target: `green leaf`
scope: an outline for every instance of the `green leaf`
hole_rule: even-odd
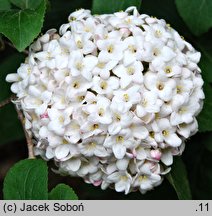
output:
[[[203,78],[209,82],[212,82],[212,52],[208,52],[208,51],[204,49],[203,48],[202,53],[201,59],[199,65],[202,71],[202,74]]]
[[[125,10],[126,8],[131,6],[135,6],[139,9],[140,9],[141,3],[142,0],[93,0],[92,11],[92,12],[96,14],[111,13],[116,12],[121,10]]]
[[[27,159],[18,162],[10,169],[5,178],[4,183],[3,192],[5,201],[6,200],[43,200],[48,199],[48,187],[47,183],[48,179],[47,178],[48,174],[46,162],[42,160],[31,159]]]
[[[0,11],[3,10],[9,10],[11,7],[9,0],[0,0]]]
[[[11,3],[18,7],[22,9],[35,9],[40,5],[43,0],[10,0]]]
[[[12,41],[15,46],[19,51],[23,51],[34,39],[40,32],[43,24],[46,5],[45,1],[42,1],[42,2],[36,10],[27,9],[21,10],[0,11],[0,32],[3,34]]]
[[[211,16],[212,6],[212,1],[210,0],[175,0],[177,8],[181,16],[188,26],[191,31],[197,36],[201,35],[203,33],[207,32],[212,26],[212,20]]]
[[[212,117],[211,113],[212,107],[212,88],[209,84],[205,82],[205,83],[203,87],[205,95],[204,106],[203,104],[203,109],[197,118],[199,126],[199,131],[201,132],[212,131]]]
[[[205,80],[209,82],[212,82],[212,47],[211,39],[212,37],[212,31],[210,31],[206,34],[205,34],[201,37],[196,40],[196,46],[200,49],[202,57],[201,55],[200,65],[199,63],[199,65],[202,71],[202,75]]]
[[[63,184],[60,184],[58,185],[53,189],[52,190],[49,194],[49,200],[78,200],[78,196],[75,194],[74,190],[67,185]]]
[[[188,200],[192,199],[189,183],[187,178],[187,174],[185,166],[181,158],[180,157],[176,157],[172,166],[171,172],[167,175],[167,178],[175,190],[180,200]]]

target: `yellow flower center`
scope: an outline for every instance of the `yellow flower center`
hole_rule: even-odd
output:
[[[127,102],[129,101],[129,95],[128,94],[124,94],[123,97],[126,103]]]
[[[99,113],[98,113],[101,118],[104,114],[104,110],[105,109],[101,108],[99,109]]]
[[[87,149],[94,149],[95,148],[97,144],[95,142],[91,142],[87,145]]]
[[[168,136],[169,135],[169,131],[167,130],[163,130],[162,132],[163,136]]]
[[[68,21],[71,22],[76,20],[76,18],[74,17],[70,17]]]
[[[125,142],[124,141],[124,137],[122,136],[117,136],[116,138],[116,142],[119,143]]]
[[[160,117],[159,113],[155,113],[155,119],[160,119]]]
[[[106,89],[108,85],[106,81],[102,81],[100,85],[100,86],[104,91]]]
[[[78,49],[82,49],[83,47],[81,40],[77,40],[76,44]]]
[[[59,118],[59,122],[62,123],[63,123],[65,119],[63,118],[65,117],[61,116]]]
[[[143,108],[144,107],[146,107],[148,103],[148,102],[145,97],[142,101]]]
[[[187,110],[185,107],[181,107],[178,112],[181,114],[185,113]]]
[[[78,101],[80,102],[84,100],[85,98],[84,94],[83,96],[78,96]]]
[[[120,176],[120,180],[125,182],[129,179],[128,178],[127,176]]]
[[[112,53],[114,50],[114,46],[113,45],[109,45],[107,49],[108,53]]]
[[[160,54],[160,50],[158,48],[154,48],[156,49],[153,49],[153,54],[154,56],[158,56]]]
[[[160,30],[156,30],[155,32],[155,36],[158,38],[162,36],[162,32]]]
[[[91,130],[95,130],[99,128],[99,125],[98,124],[94,124],[91,126]]]
[[[127,73],[130,75],[133,75],[135,71],[136,70],[132,67],[128,67],[127,69]]]
[[[27,68],[27,74],[29,75],[31,72],[31,68]]]
[[[138,181],[141,182],[142,182],[142,181],[147,179],[147,176],[143,175],[142,175],[138,177]]]
[[[47,60],[50,60],[51,58],[51,53],[49,52],[47,52]]]
[[[79,82],[77,81],[76,80],[73,84],[73,88],[78,89],[80,86]]]
[[[82,63],[81,62],[77,62],[76,65],[77,70],[81,71],[83,68],[84,67]]]
[[[119,114],[115,114],[115,118],[117,122],[118,120],[118,123],[121,119],[121,116]]]
[[[164,84],[162,83],[158,83],[157,87],[159,91],[160,90],[163,90],[164,88]]]
[[[155,131],[150,131],[149,134],[151,138],[154,138],[155,133],[153,132]]]
[[[182,86],[178,86],[176,87],[177,91],[177,95],[178,94],[182,93]]]
[[[103,69],[105,67],[105,63],[101,62],[100,61],[97,65],[98,68]]]
[[[164,73],[170,74],[172,72],[172,68],[170,66],[166,66],[164,70],[166,72]]]
[[[63,139],[62,143],[64,144],[68,144],[69,142],[65,139]]]
[[[136,47],[132,45],[129,45],[128,48],[132,53],[135,53],[136,51]]]

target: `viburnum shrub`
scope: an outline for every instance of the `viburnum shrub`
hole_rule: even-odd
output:
[[[28,56],[15,73],[7,75],[6,81],[13,82],[11,90],[18,97],[13,101],[25,116],[25,128],[34,140],[34,149],[36,154],[47,160],[54,160],[58,168],[58,173],[82,177],[86,182],[102,188],[114,187],[117,192],[129,192],[139,190],[142,194],[161,184],[164,175],[170,171],[173,160],[173,156],[182,154],[185,146],[185,140],[197,132],[198,125],[196,117],[202,108],[204,94],[202,89],[203,83],[200,69],[197,64],[200,59],[200,54],[171,27],[164,20],[151,17],[145,14],[139,14],[135,7],[130,7],[123,11],[112,14],[92,15],[89,10],[80,9],[70,14],[68,18],[69,22],[60,27],[59,34],[54,28],[48,31],[34,42],[30,47]]]

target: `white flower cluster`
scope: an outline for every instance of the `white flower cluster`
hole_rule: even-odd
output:
[[[16,104],[21,108],[26,118],[25,125],[26,129],[35,139],[35,149],[37,153],[46,159],[53,159],[59,167],[59,173],[80,176],[87,182],[105,189],[109,186],[114,187],[116,191],[128,193],[139,189],[142,194],[162,183],[163,175],[169,172],[173,159],[173,155],[180,155],[184,148],[184,141],[196,132],[198,127],[196,117],[201,110],[204,97],[202,89],[203,81],[200,74],[200,69],[197,65],[200,59],[200,54],[174,30],[165,21],[139,14],[135,7],[130,7],[125,12],[103,15],[91,15],[89,10],[81,9],[69,15],[69,23],[62,25],[58,35],[55,30],[50,30],[36,41],[30,48],[30,53],[28,57],[15,74],[10,74],[6,77],[8,82],[14,82],[10,88],[17,96]]]

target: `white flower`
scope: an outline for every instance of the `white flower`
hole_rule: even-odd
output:
[[[113,121],[111,123],[108,127],[108,132],[112,135],[114,135],[120,132],[121,129],[129,127],[129,126],[132,122],[133,116],[133,114],[127,110],[129,109],[122,104],[124,103],[116,102],[112,102],[110,108],[112,112],[112,117]]]
[[[192,123],[188,124],[183,123],[178,125],[178,127],[177,132],[182,136],[186,138],[187,138],[192,135],[196,133],[198,129],[198,124],[196,119],[194,119],[194,121]]]
[[[106,134],[107,128],[107,126],[99,123],[98,122],[97,120],[92,120],[94,121],[87,121],[83,124],[81,125],[80,130],[81,135],[83,139],[85,139],[89,137],[94,136],[101,134],[102,136],[102,134]]]
[[[92,70],[93,75],[98,75],[102,78],[104,79],[108,79],[110,75],[110,70],[111,70],[117,65],[118,61],[116,60],[104,61],[106,60],[102,57],[103,58],[102,60],[99,56],[98,61],[98,63],[97,64],[93,70],[93,72]]]
[[[101,124],[111,124],[112,120],[111,111],[110,113],[109,107],[111,102],[110,100],[106,98],[101,96],[97,96],[97,103],[88,105],[83,108],[84,111],[89,114],[88,119],[89,121],[93,122],[97,122]]]
[[[48,109],[48,114],[50,121],[48,125],[48,129],[59,135],[60,135],[64,134],[65,130],[65,126],[69,124],[71,120],[70,121],[70,117],[72,113],[73,109],[70,107],[63,111],[60,111],[54,108]]]
[[[95,66],[97,64],[98,60],[97,58],[91,55],[89,56],[83,57],[83,54],[79,51],[73,51],[70,58],[68,67],[69,67],[71,71],[71,75],[75,77],[76,76],[82,75],[84,78],[90,81],[92,79],[92,75],[91,71]]]
[[[172,125],[178,125],[182,123],[184,123],[188,124],[192,122],[194,118],[195,114],[200,107],[200,104],[197,103],[191,99],[191,100],[181,106],[171,114],[170,121]]]
[[[117,31],[113,31],[115,32],[110,32],[107,37],[107,39],[103,40],[98,40],[97,42],[97,46],[100,51],[99,56],[99,57],[105,61],[114,60],[120,61],[123,57],[123,52],[126,48],[126,44],[122,41],[121,40],[121,36],[119,32]]]
[[[25,118],[25,128],[27,132],[33,139],[35,153],[46,160],[53,160],[58,168],[57,173],[79,177],[83,178],[85,182],[105,189],[109,187],[115,187],[115,191],[128,193],[139,189],[142,194],[159,185],[163,180],[162,176],[170,171],[174,156],[181,155],[185,147],[185,141],[199,130],[196,118],[203,106],[204,93],[202,89],[203,83],[200,69],[197,64],[200,59],[200,53],[195,50],[193,46],[181,38],[179,34],[164,21],[138,12],[136,7],[132,6],[123,11],[112,14],[94,15],[88,10],[81,9],[71,13],[68,18],[69,22],[61,26],[58,34],[55,29],[51,29],[33,43],[29,49],[29,55],[16,72],[6,76],[6,81],[12,82],[11,89],[17,98],[12,102],[22,111]]]
[[[78,175],[82,177],[86,176],[88,174],[92,174],[98,171],[98,167],[97,166],[99,162],[97,158],[95,157],[92,158],[86,162],[81,161],[83,162],[81,162],[81,166],[79,170],[77,171],[77,175]]]
[[[95,186],[100,186],[102,183],[102,178],[103,172],[99,170],[100,171],[98,171],[95,173],[93,173],[89,175],[89,179],[86,179],[85,182],[87,183],[91,183]]]
[[[129,109],[133,106],[131,105],[138,103],[140,101],[140,97],[141,97],[139,93],[139,91],[140,87],[137,85],[135,85],[126,90],[118,90],[114,91],[114,96],[112,102],[114,101],[115,102],[121,102],[125,104],[128,109]]]
[[[112,148],[112,150],[114,154],[117,159],[121,159],[125,156],[127,149],[127,148],[132,148],[135,144],[135,140],[133,138],[129,129],[122,129],[119,133],[118,135],[108,136],[105,140],[105,141],[103,145],[108,148]]]
[[[131,36],[126,38],[124,41],[125,45],[126,43],[127,48],[124,52],[123,62],[125,66],[127,66],[133,63],[137,60],[141,60],[141,55],[143,47],[140,45],[139,47],[138,44],[142,44],[144,39],[143,40],[143,35],[140,34],[140,35]]]
[[[79,145],[80,152],[84,155],[88,157],[91,157],[95,155],[95,156],[100,157],[104,157],[108,156],[108,152],[106,150],[103,146],[103,145],[105,138],[104,136],[100,136],[97,138],[90,138],[86,139],[81,143]]]
[[[160,43],[161,41],[166,42],[170,37],[171,39],[171,35],[170,32],[166,30],[164,25],[161,25],[161,23],[159,24],[154,24],[150,26],[146,25],[143,25],[143,29],[144,28],[146,33],[145,37],[146,41],[152,42],[150,41],[157,41],[157,39]]]
[[[99,94],[104,94],[109,96],[110,98],[114,90],[118,89],[119,85],[119,79],[116,77],[112,76],[106,80],[101,78],[97,76],[94,76],[93,81],[93,85],[92,90],[96,91]]]
[[[66,93],[67,97],[69,97],[71,99],[75,98],[76,94],[81,93],[83,93],[87,91],[92,85],[92,83],[87,81],[86,79],[81,76],[75,76],[77,77],[72,77],[68,80],[65,81],[69,84],[68,85]]]
[[[74,156],[75,156],[79,155],[79,151],[76,146],[77,145],[70,144],[64,139],[62,144],[58,146],[55,149],[55,153],[54,151],[56,159],[63,161],[73,157]]]
[[[130,174],[126,172],[120,171],[121,172],[117,172],[113,173],[107,177],[107,180],[112,181],[110,182],[115,183],[115,189],[117,192],[121,192],[124,191],[126,195],[127,194],[128,194],[130,189],[131,181],[132,183],[132,178]]]
[[[173,162],[173,156],[171,151],[169,150],[171,149],[166,149],[168,150],[163,150],[161,158],[161,160],[166,166],[170,166]]]
[[[52,107],[58,109],[65,109],[67,105],[68,101],[68,98],[65,96],[66,92],[65,93],[66,89],[67,88],[62,88],[64,89],[57,89],[55,90],[53,96],[52,94],[52,99],[53,103]]]
[[[85,34],[74,34],[70,41],[70,46],[72,49],[70,50],[75,50],[77,49],[82,51],[82,53],[86,55],[93,52],[95,50],[95,46],[93,42],[90,39],[92,35],[89,33]]]
[[[120,77],[120,82],[121,88],[125,88],[131,84],[131,83],[140,84],[143,82],[143,75],[142,70],[143,72],[143,66],[141,62],[139,61],[135,61],[130,65],[129,65],[126,67],[123,65],[122,64],[117,66],[117,67],[113,69],[113,73],[119,77]]]
[[[157,142],[164,142],[171,146],[175,147],[179,146],[182,142],[182,140],[177,136],[176,131],[176,127],[171,126],[171,125],[168,119],[164,118],[162,119],[160,119],[156,120],[152,126],[154,131],[155,132],[154,137]]]
[[[56,66],[56,59],[54,58],[59,57],[57,56],[61,54],[61,51],[62,53],[60,45],[57,40],[51,40],[48,45],[44,51],[39,52],[35,54],[35,56],[41,63],[39,67],[41,68],[46,66],[47,67],[51,69],[55,68]]]
[[[162,106],[162,102],[159,98],[158,100],[157,94],[153,91],[146,91],[141,94],[141,103],[136,106],[136,115],[137,113],[138,117],[142,117],[146,115],[148,113],[158,113],[160,110],[161,104]]]
[[[147,89],[152,91],[156,93],[161,100],[167,101],[171,100],[172,97],[174,93],[174,90],[176,86],[176,82],[174,79],[166,78],[168,77],[161,75],[163,74],[158,74],[148,71],[144,76],[144,84]]]
[[[148,135],[149,134],[147,129],[146,127],[141,124],[143,124],[142,120],[135,116],[134,115],[132,122],[132,124],[130,126],[131,131],[133,135],[133,137],[138,138],[136,139],[144,140]]]
[[[71,120],[71,121],[66,128],[64,135],[65,139],[71,143],[77,143],[81,138],[80,130],[80,126],[78,122],[79,121],[73,120]]]
[[[74,172],[78,171],[81,165],[81,160],[78,158],[71,158],[67,160],[68,161],[61,162],[61,168],[66,171],[71,172],[69,171]]]
[[[163,42],[153,41],[153,43],[147,42],[145,42],[143,46],[144,46],[144,52],[142,56],[142,60],[147,61],[151,61],[152,64],[155,68],[158,67],[162,66],[164,62],[168,62],[173,59],[176,55],[174,51],[172,49],[167,46],[165,46]]]
[[[181,67],[178,63],[179,62],[174,61],[170,61],[168,62],[164,62],[164,64],[159,67],[160,68],[156,67],[154,67],[151,63],[150,65],[150,69],[153,70],[158,70],[159,72],[160,73],[168,77],[180,77],[182,72],[182,68]]]
[[[9,74],[7,75],[6,80],[8,82],[14,82],[11,86],[11,91],[16,94],[17,94],[18,97],[22,97],[26,95],[25,89],[29,86],[27,85],[32,85],[36,83],[36,75],[40,74],[39,73],[39,71],[37,67],[36,66],[32,67],[31,65],[22,63],[20,67],[18,69],[16,75],[15,73]]]
[[[141,166],[140,171],[133,181],[133,183],[134,187],[138,187],[141,193],[143,194],[147,192],[148,190],[152,190],[156,185],[160,184],[161,180],[161,176],[157,174],[151,172],[149,168],[150,167],[145,164]]]

